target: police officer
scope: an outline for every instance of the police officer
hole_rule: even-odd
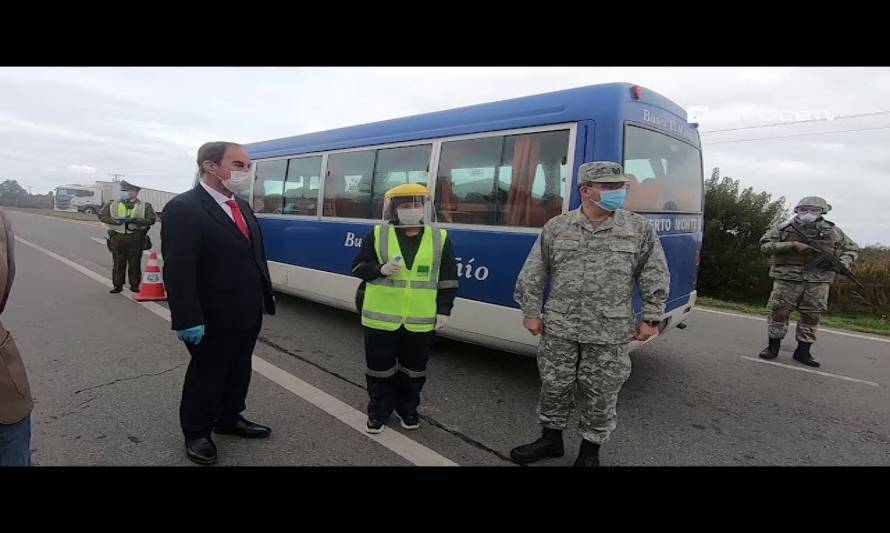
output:
[[[394,409],[404,429],[418,429],[419,423],[418,408],[435,331],[444,328],[451,313],[458,287],[456,261],[446,230],[431,227],[430,193],[425,186],[418,184],[405,184],[393,188],[384,195],[383,223],[378,225],[363,239],[361,248],[353,263],[353,274],[363,280],[356,301],[365,331],[366,376],[369,395],[367,433],[380,433]]]
[[[770,228],[760,241],[762,251],[770,256],[771,269],[769,274],[773,281],[773,287],[767,306],[769,310],[768,345],[759,355],[762,359],[773,359],[777,357],[781,343],[787,332],[790,313],[795,309],[801,314],[796,330],[797,347],[793,355],[795,360],[812,367],[820,367],[810,352],[822,313],[827,312],[830,286],[837,276],[828,263],[816,262],[807,268],[817,250],[805,243],[795,228],[825,251],[835,256],[849,269],[858,256],[858,246],[836,225],[822,217],[830,211],[831,207],[822,197],[810,196],[802,199],[795,208],[795,216],[791,221],[782,223]]]
[[[112,279],[114,287],[110,292],[113,294],[121,292],[125,281],[125,273],[129,271],[130,291],[138,292],[141,279],[141,260],[147,232],[150,226],[156,222],[156,215],[151,204],[136,199],[140,188],[125,181],[120,181],[120,198],[109,202],[103,206],[98,215],[99,220],[108,226],[108,236],[107,245],[113,256],[113,264]]]
[[[510,450],[512,459],[521,464],[564,455],[562,434],[573,411],[577,393],[580,397],[580,433],[583,440],[574,466],[599,466],[599,447],[607,441],[616,426],[616,406],[620,389],[631,373],[628,344],[633,339],[644,341],[657,334],[669,289],[669,273],[664,253],[655,229],[644,217],[622,209],[626,197],[628,180],[618,162],[592,162],[580,165],[578,182],[582,204],[580,208],[552,219],[546,223],[519,275],[514,296],[524,315],[523,325],[534,335],[542,335],[537,357],[542,386],[538,405],[539,423],[543,427],[542,438]],[[642,303],[643,322],[635,325],[632,297],[634,284],[638,284]],[[543,296],[548,283],[550,290],[546,303]]]

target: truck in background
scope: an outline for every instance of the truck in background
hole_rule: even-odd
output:
[[[103,190],[99,187],[88,185],[70,184],[62,186],[56,188],[54,198],[54,210],[59,211],[79,212],[93,214],[97,213],[103,204],[104,195]]]
[[[104,181],[98,181],[91,185],[71,184],[57,187],[55,191],[54,204],[54,210],[61,211],[79,212],[89,214],[97,214],[105,203],[119,197],[120,191],[120,182]],[[166,204],[179,193],[175,193],[147,188],[141,188],[138,197],[142,201],[150,203],[157,213],[161,213]]]

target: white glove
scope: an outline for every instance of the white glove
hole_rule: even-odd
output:
[[[437,315],[436,318],[436,322],[435,329],[438,330],[444,329],[448,321],[449,317],[445,315]]]
[[[380,272],[385,276],[390,276],[396,274],[401,271],[401,266],[399,262],[395,261],[389,261],[381,267]]]

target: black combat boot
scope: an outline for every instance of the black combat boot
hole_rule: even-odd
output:
[[[562,430],[543,428],[542,437],[531,443],[519,446],[511,450],[510,454],[512,459],[519,464],[525,464],[534,462],[544,458],[549,458],[562,457],[564,453]]]
[[[578,456],[573,466],[578,467],[599,467],[599,453],[600,445],[586,440],[582,440]]]
[[[793,355],[794,359],[808,366],[815,367],[821,367],[820,363],[815,360],[810,353],[810,348],[813,343],[798,342],[798,345]]]
[[[760,352],[759,357],[765,359],[773,359],[777,357],[780,349],[781,343],[781,339],[769,338],[769,343],[767,348]]]

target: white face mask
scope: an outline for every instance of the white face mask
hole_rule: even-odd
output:
[[[249,188],[251,180],[251,171],[233,171],[230,172],[230,179],[220,179],[224,187],[233,193],[239,193]]]
[[[424,208],[414,208],[398,209],[397,213],[399,220],[402,225],[417,225],[423,220],[424,212]]]
[[[801,222],[806,223],[811,223],[816,221],[820,216],[820,214],[816,213],[803,212],[798,214],[797,213],[797,217]]]

